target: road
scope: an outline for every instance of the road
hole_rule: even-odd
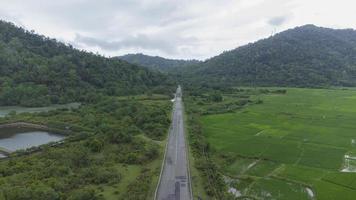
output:
[[[183,117],[182,94],[180,85],[177,89],[174,102],[172,118],[172,123],[168,138],[168,141],[163,165],[159,183],[158,184],[156,194],[156,200],[192,200],[192,194],[190,184],[189,168],[189,164],[187,158],[187,150],[184,131]]]

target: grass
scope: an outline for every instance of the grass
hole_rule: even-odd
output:
[[[340,172],[344,164],[344,154],[356,151],[356,122],[356,90],[352,88],[344,89],[310,89],[287,88],[287,94],[254,94],[249,97],[253,100],[261,99],[263,104],[252,104],[231,113],[202,115],[201,119],[204,134],[215,153],[215,159],[224,174],[237,178],[250,176],[255,178],[250,185],[239,188],[244,194],[259,198],[268,199],[270,194],[275,199],[310,199],[305,189],[306,186],[310,187],[318,199],[347,199],[356,196],[356,179],[354,174]],[[233,160],[228,162],[221,161],[221,155],[233,155]],[[231,101],[239,95],[224,95],[225,101]]]
[[[268,178],[264,178],[262,179],[258,179],[251,188],[247,192],[248,195],[251,196],[259,197],[263,197],[263,199],[284,199],[293,200],[308,199],[312,199],[312,198],[308,196],[306,189],[303,185],[295,183],[289,183],[291,182],[286,183],[285,181],[276,179]]]
[[[60,105],[58,104],[49,106],[41,107],[31,107],[13,106],[0,106],[0,117],[4,117],[11,112],[22,113],[27,112],[29,113],[44,112],[57,109],[70,108],[76,108],[80,106],[80,103],[67,103],[69,104],[64,104]]]
[[[104,198],[105,199],[117,199],[126,193],[126,189],[129,184],[140,174],[141,166],[133,165],[129,165],[125,166],[121,165],[118,165],[117,167],[121,173],[122,172],[123,172],[123,176],[119,184],[114,185],[110,186],[108,185],[100,186],[101,193],[100,193]]]
[[[100,192],[99,194],[107,200],[121,199],[124,200],[128,192],[127,189],[129,185],[130,184],[134,182],[139,176],[141,172],[142,168],[142,166],[138,165],[118,165],[117,167],[118,169],[122,174],[123,175],[121,180],[120,183],[113,185],[105,185],[97,187],[97,188]],[[162,159],[162,158],[155,160],[144,167],[146,168],[153,171],[154,175],[152,178],[151,183],[149,187],[149,191],[146,199],[149,200],[154,199],[154,194],[158,181]],[[161,155],[163,155],[162,153],[161,151]]]
[[[203,199],[207,199],[208,197],[204,189],[203,184],[203,179],[196,166],[195,160],[193,154],[191,146],[190,147],[189,142],[188,127],[187,129],[188,123],[186,114],[185,111],[183,115],[184,121],[184,125],[186,141],[188,149],[189,168],[190,172],[191,184],[193,196],[194,199],[198,199],[199,198]]]
[[[148,101],[165,100],[163,101],[167,100],[170,100],[170,97],[168,95],[156,94],[149,95],[145,94],[141,94],[143,95],[139,95],[123,96],[117,97],[118,99],[123,100],[135,100],[144,101]]]
[[[167,138],[161,141],[157,140],[153,140],[142,134],[135,136],[142,139],[147,142],[151,142],[159,145],[159,158],[154,160],[150,163],[144,166],[136,165],[124,165],[126,166],[118,165],[119,170],[123,175],[122,179],[119,184],[111,185],[104,185],[97,188],[100,192],[99,194],[107,200],[125,199],[128,192],[127,190],[130,184],[132,184],[136,181],[140,181],[139,177],[143,168],[150,170],[152,174],[151,180],[149,186],[148,194],[145,199],[148,200],[154,199],[155,191],[159,180],[159,176],[163,159],[165,149],[165,145],[167,141]],[[137,100],[147,105],[156,104],[154,105],[161,104],[162,106],[166,106],[168,101],[169,101],[169,97],[164,95],[157,95],[155,94],[151,96],[144,95],[140,95],[125,97],[117,97],[122,100],[131,99]]]
[[[166,140],[155,140],[147,136],[147,134],[142,133],[140,134],[134,135],[136,141],[141,141],[140,146],[151,143],[155,146],[158,145],[158,156],[145,161],[144,164],[130,165],[123,163],[131,163],[120,160],[124,158],[121,152],[129,149],[135,153],[140,153],[138,148],[135,149],[130,146],[126,146],[119,150],[119,145],[122,146],[127,145],[122,143],[118,144],[105,143],[103,149],[99,152],[90,152],[89,156],[88,156],[95,167],[100,168],[116,168],[117,174],[111,174],[114,175],[120,175],[120,180],[118,181],[95,183],[86,182],[84,187],[92,188],[104,199],[110,200],[125,199],[144,199],[150,200],[154,198],[154,194],[157,184],[164,152]],[[147,106],[153,105],[169,109],[171,106],[170,98],[168,96],[160,95],[153,95],[146,98],[145,96],[133,96],[129,97],[132,98]],[[36,161],[31,159],[31,163],[26,162],[31,158],[29,157],[21,157],[16,160],[20,163],[25,162],[31,167],[27,167],[32,170],[32,162],[39,165],[43,169],[46,162],[43,162],[40,158],[39,152],[28,155],[33,157],[37,154]],[[50,108],[45,107],[41,108],[32,108],[21,110],[17,110],[17,113],[24,112],[38,112],[47,111],[51,109],[64,108],[64,106],[55,106]],[[44,117],[39,115],[35,116],[28,114],[14,115],[22,119],[27,119],[33,121],[44,122]],[[79,124],[81,116],[70,115],[68,118],[65,113],[59,117],[67,120],[64,122],[70,122],[74,124]],[[8,180],[17,178],[24,175],[19,173],[9,177],[0,177],[0,185],[4,185]],[[26,173],[26,177],[22,177],[24,181],[30,179]],[[86,143],[79,141],[75,141],[79,145],[86,144]],[[0,186],[0,200],[2,198],[2,187]],[[2,113],[0,111],[0,119],[7,120],[6,118],[1,118]],[[112,120],[111,118],[105,117],[107,121]],[[15,107],[10,107],[6,112],[14,108]],[[78,104],[71,104],[67,106],[73,106]],[[2,167],[6,165],[4,162],[0,169]],[[100,118],[103,116],[94,116]],[[24,122],[28,120],[20,120]],[[58,149],[64,147],[59,146]],[[34,171],[33,174],[38,175]],[[18,183],[21,184],[28,184],[26,183]],[[165,109],[162,113],[165,113]]]

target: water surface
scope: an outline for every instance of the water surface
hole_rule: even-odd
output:
[[[37,146],[51,142],[55,142],[64,139],[64,136],[57,134],[52,133],[45,131],[40,131],[35,129],[23,128],[0,128],[0,148],[6,149],[7,150],[11,152],[13,151],[25,149],[32,147]]]

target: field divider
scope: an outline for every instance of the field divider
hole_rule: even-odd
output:
[[[190,196],[191,200],[193,200],[193,194],[192,185],[191,180],[192,182],[190,168],[191,167],[190,164],[190,156],[189,158],[190,152],[190,147],[187,141],[188,141],[189,137],[188,139],[187,134],[184,124],[185,126],[185,114],[183,100],[182,102],[182,107],[183,113],[182,111],[183,117],[183,122],[182,120],[183,125],[185,141],[186,151],[186,155],[188,167],[187,166],[188,176],[188,180],[190,192]]]

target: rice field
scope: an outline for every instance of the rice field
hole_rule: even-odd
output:
[[[253,99],[261,99],[263,103],[249,105],[233,113],[202,115],[201,120],[204,133],[213,150],[215,160],[220,166],[223,173],[235,181],[229,182],[230,187],[239,191],[239,195],[251,197],[257,199],[351,199],[356,199],[356,89],[351,88],[343,89],[307,89],[285,88],[288,92],[284,94],[257,94],[249,97]],[[223,99],[232,99],[231,95]]]

